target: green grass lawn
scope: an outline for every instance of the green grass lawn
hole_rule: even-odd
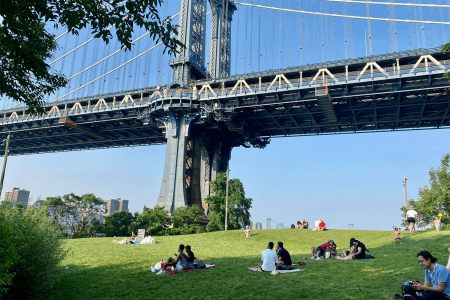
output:
[[[113,238],[94,238],[67,240],[67,246],[71,249],[71,253],[62,263],[62,276],[57,288],[57,299],[206,299],[267,299],[271,298],[288,299],[393,299],[393,294],[400,293],[403,282],[410,280],[419,280],[423,283],[424,271],[417,262],[416,254],[422,250],[427,250],[437,257],[439,263],[446,265],[448,257],[447,249],[450,245],[450,232],[444,231],[418,232],[411,236],[402,230],[403,244],[393,245],[394,231],[364,231],[332,230],[325,232],[314,232],[310,230],[285,229],[283,230],[253,230],[251,238],[244,238],[241,231],[218,232],[180,236],[158,237],[158,244],[142,245],[122,245],[111,242]],[[282,241],[292,257],[292,261],[306,261],[305,272],[278,275],[249,271],[247,267],[256,266],[260,259],[261,251],[265,249],[269,241]],[[216,268],[171,275],[157,275],[150,271],[150,267],[162,259],[166,260],[175,253],[180,243],[191,245],[196,257],[210,264],[215,264]],[[361,240],[370,249],[375,259],[355,261],[339,261],[335,259],[327,259],[318,261],[302,258],[310,256],[310,246],[317,246],[332,238],[336,242],[340,253],[349,247],[349,241],[351,237]]]

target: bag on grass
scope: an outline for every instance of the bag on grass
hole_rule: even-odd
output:
[[[420,282],[418,281],[408,281],[407,283],[406,281],[402,287],[402,295],[396,294],[395,297],[397,299],[414,300],[418,300],[422,299],[423,295],[423,293],[421,292],[419,292],[413,289],[411,285],[416,282]]]
[[[201,268],[206,268],[206,264],[201,260],[200,259],[196,265],[194,260],[194,268],[203,269]]]

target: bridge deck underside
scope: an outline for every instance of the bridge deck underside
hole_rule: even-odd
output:
[[[165,144],[165,137],[159,128],[143,126],[141,122],[135,118],[127,119],[104,121],[103,122],[87,121],[76,123],[78,128],[62,125],[56,120],[44,122],[27,123],[9,125],[7,129],[11,130],[13,136],[11,139],[9,155],[17,155],[58,152],[97,149]]]
[[[445,78],[439,77],[425,76],[409,80],[389,81],[368,84],[334,87],[329,87],[332,106],[338,122],[330,122],[314,93],[314,89],[306,92],[280,92],[266,95],[262,98],[257,96],[237,99],[237,117],[247,122],[247,129],[259,132],[262,137],[269,137],[299,135],[332,134],[350,132],[397,130],[433,128],[444,128],[450,126],[450,117],[449,113],[450,99],[448,92],[449,84]]]

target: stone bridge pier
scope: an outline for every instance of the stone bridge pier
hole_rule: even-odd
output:
[[[230,110],[225,109],[217,103],[209,105],[205,103],[197,104],[188,103],[172,105],[166,105],[161,102],[161,105],[148,110],[144,117],[144,124],[163,128],[167,142],[163,179],[157,205],[162,206],[169,211],[175,210],[176,208],[197,205],[207,214],[207,204],[205,204],[205,198],[210,195],[210,183],[215,180],[218,173],[224,172],[228,169],[232,148],[241,146],[248,147],[252,146],[262,148],[269,143],[269,140],[261,140],[245,130],[245,123],[238,120],[232,120],[234,113]]]

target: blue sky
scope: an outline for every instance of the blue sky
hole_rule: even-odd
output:
[[[379,229],[388,230],[400,223],[400,206],[404,204],[403,175],[408,178],[409,198],[417,199],[418,188],[427,184],[429,168],[438,166],[443,155],[450,152],[450,129],[417,131],[286,138],[273,139],[271,144],[264,150],[239,148],[233,150],[230,165],[231,177],[242,179],[248,197],[253,198],[252,220],[262,222],[265,228],[265,219],[270,218],[287,226],[304,218],[312,223],[319,218],[324,219],[330,228],[347,228],[351,223],[358,229]],[[9,158],[5,179],[5,190],[19,187],[29,190],[34,198],[61,195],[72,192],[78,194],[93,193],[104,199],[119,197],[130,200],[130,211],[141,211],[144,205],[152,207],[156,204],[162,179],[165,151],[165,146],[153,146],[13,157]],[[368,21],[362,20],[347,21],[337,18],[318,17],[256,9],[240,6],[234,17],[231,74],[241,73],[352,57],[365,56],[365,33]],[[147,55],[69,97],[79,97],[112,91],[152,86],[171,82],[172,72],[168,65],[169,56],[163,55],[161,48],[156,48]],[[395,50],[396,43],[399,51],[440,45],[449,40],[450,28],[441,25],[425,26],[422,34],[421,25],[372,21],[374,55]],[[100,41],[95,41],[54,65],[68,76],[85,68],[119,48],[116,42],[111,42],[107,47]],[[345,11],[343,4],[314,0],[247,0],[242,2],[295,9],[341,14]],[[71,89],[93,79],[154,45],[149,39],[142,39],[132,51],[115,56],[73,80]],[[391,18],[434,20],[449,20],[449,9],[408,9],[398,7],[391,11]],[[69,36],[60,40],[61,49],[54,58],[90,38],[86,30],[77,37]],[[166,16],[178,13],[179,1],[171,0],[161,10]],[[371,17],[389,17],[389,10],[385,6],[372,5]],[[365,16],[365,5],[348,5],[347,14]],[[398,2],[450,4],[449,0],[399,0]],[[47,98],[51,100],[71,90],[66,88]],[[2,98],[1,108],[7,108],[13,101]],[[209,48],[209,26],[207,26],[206,55]],[[393,36],[394,31],[398,32],[396,42]],[[136,38],[144,33],[138,30]]]

